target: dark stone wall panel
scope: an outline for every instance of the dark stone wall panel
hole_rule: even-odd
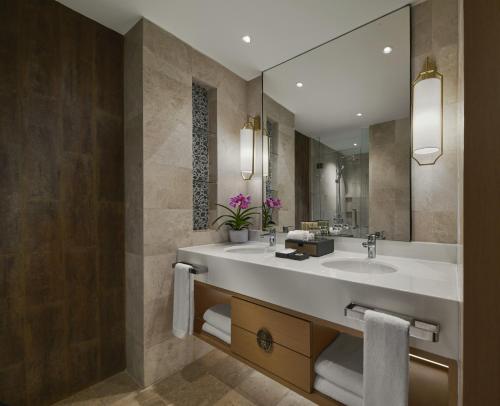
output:
[[[0,402],[11,405],[49,405],[125,368],[124,265],[123,37],[52,0],[7,0],[0,2],[0,60],[9,62],[0,65]]]

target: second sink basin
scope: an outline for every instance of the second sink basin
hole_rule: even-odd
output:
[[[396,272],[397,270],[396,268],[390,265],[376,260],[367,259],[351,258],[346,259],[341,259],[327,261],[321,264],[328,268],[334,269],[347,272],[359,273],[374,274],[382,274]]]

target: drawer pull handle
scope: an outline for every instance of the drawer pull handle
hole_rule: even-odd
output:
[[[273,341],[271,333],[267,330],[267,329],[263,328],[257,332],[257,342],[258,346],[266,352],[271,352],[272,350]]]

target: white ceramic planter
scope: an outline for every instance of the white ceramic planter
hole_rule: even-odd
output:
[[[241,243],[248,242],[249,237],[248,239],[249,232],[248,234],[248,229],[238,230],[234,230],[230,229],[229,232],[229,238],[230,242],[237,243]]]

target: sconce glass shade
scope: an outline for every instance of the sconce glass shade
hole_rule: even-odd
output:
[[[250,180],[254,173],[254,131],[252,125],[245,125],[245,127],[240,130],[240,164],[241,174],[244,180]]]
[[[268,178],[269,174],[269,160],[270,148],[269,144],[270,142],[270,138],[265,132],[265,130],[263,130],[263,152],[262,150],[263,158],[263,176]]]
[[[429,58],[423,70],[419,75],[413,84],[412,117],[412,155],[419,165],[433,165],[442,154],[443,144],[443,85],[442,76],[431,64]]]

